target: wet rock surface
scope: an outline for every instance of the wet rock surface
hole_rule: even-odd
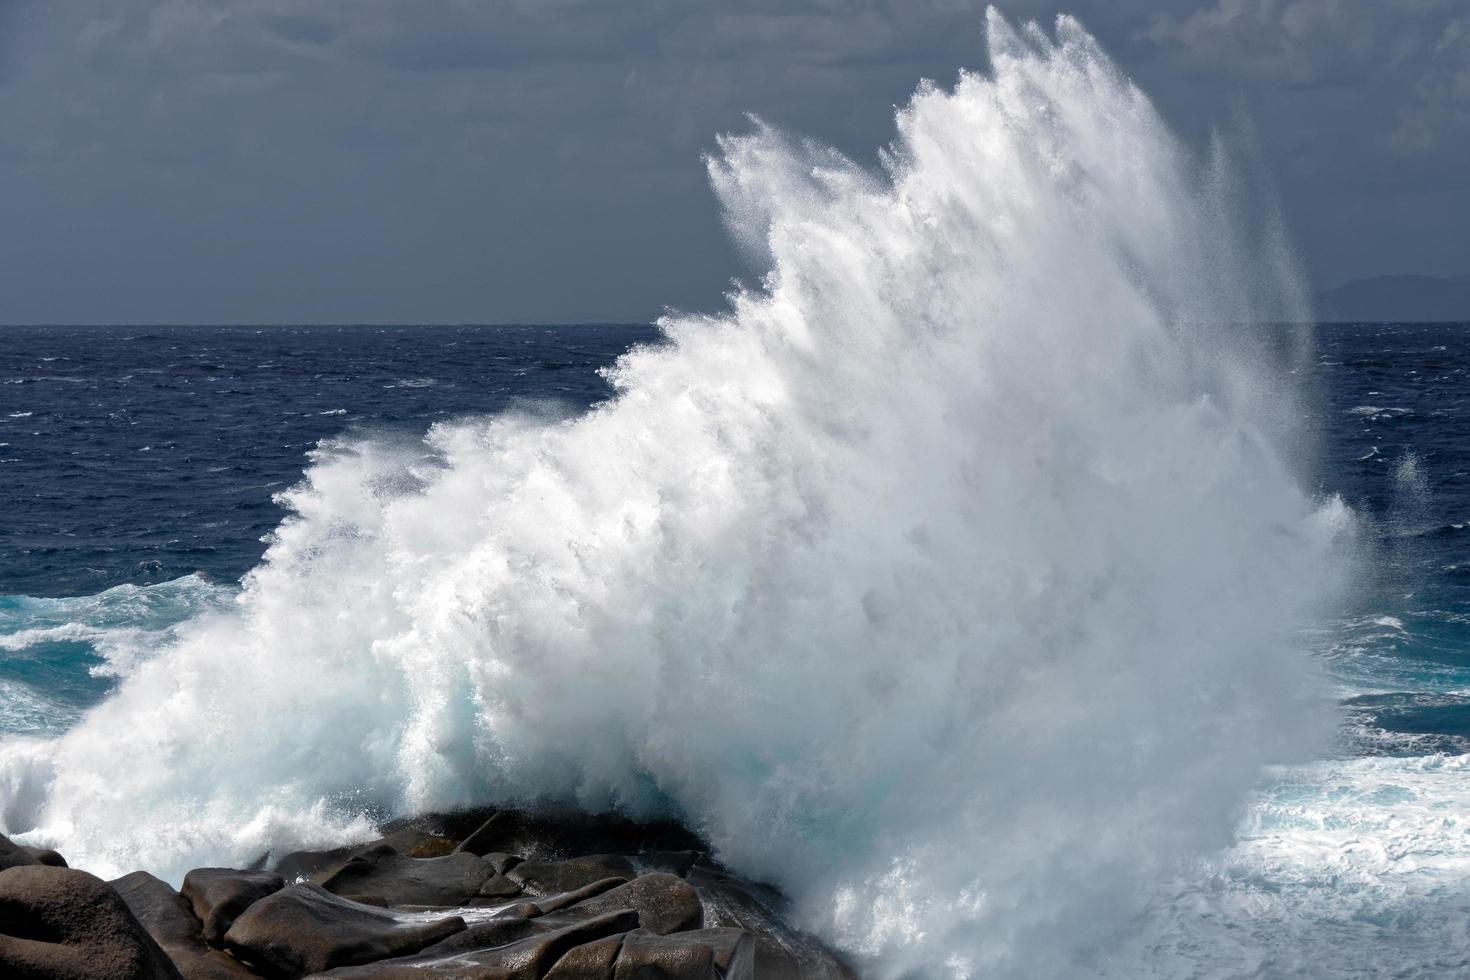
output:
[[[190,902],[195,915],[202,924],[203,937],[209,943],[218,945],[237,917],[255,902],[281,889],[285,883],[283,877],[273,872],[212,868],[190,871],[183,880],[181,895]]]
[[[35,856],[31,849],[16,845],[7,837],[0,835],[0,871],[13,867],[37,865],[41,863]]]
[[[36,864],[10,867],[0,872],[0,976],[30,980],[180,980],[181,974],[111,886],[82,871]]]
[[[700,928],[704,920],[703,906],[694,888],[682,879],[666,873],[652,872],[641,876],[578,902],[567,908],[567,912],[575,914],[598,915],[617,909],[628,909],[637,913],[639,927],[659,935]]]
[[[55,850],[44,848],[27,848],[21,848],[28,853],[41,864],[54,867],[69,867],[64,857]]]
[[[109,882],[148,933],[169,957],[186,980],[238,980],[255,976],[247,968],[225,952],[210,947],[204,940],[201,924],[189,900],[165,882],[146,872],[138,871]]]
[[[625,937],[614,965],[613,980],[638,977],[664,977],[681,980],[751,980],[753,973],[753,939],[742,930],[730,928],[709,928],[661,936],[645,930],[632,931]]]
[[[602,854],[559,860],[528,860],[516,864],[505,873],[505,877],[519,885],[531,896],[572,891],[603,880],[616,877],[630,880],[636,873],[632,862],[627,856]]]
[[[478,896],[482,886],[496,871],[481,858],[467,853],[450,853],[442,856],[417,858],[403,855],[388,844],[380,844],[362,851],[352,857],[321,883],[327,891],[347,897],[371,896],[390,906],[461,906]]]
[[[502,945],[465,950],[452,943],[431,949],[418,956],[382,962],[358,969],[332,971],[323,975],[333,977],[374,978],[381,980],[413,980],[424,977],[451,978],[458,980],[540,980],[568,953],[583,945],[626,931],[634,922],[629,913],[614,913],[537,934]]]
[[[0,837],[0,976],[297,980],[304,977],[378,978],[378,980],[852,980],[856,975],[821,943],[787,927],[781,919],[782,897],[772,889],[734,877],[704,855],[702,843],[674,823],[641,824],[574,814],[534,817],[516,810],[428,814],[382,827],[383,837],[353,847],[265,856],[251,869],[200,868],[187,876],[180,891],[141,871],[106,884],[82,873],[42,864],[40,853]],[[44,944],[10,922],[71,922],[69,928],[47,926]],[[48,875],[81,875],[80,879],[49,879]],[[47,865],[65,860],[47,851]]]
[[[254,903],[233,924],[222,941],[239,959],[258,966],[269,976],[300,977],[337,967],[355,965],[416,952],[466,928],[463,919],[453,916],[425,922],[393,915],[388,911],[341,898],[313,883],[292,884]]]

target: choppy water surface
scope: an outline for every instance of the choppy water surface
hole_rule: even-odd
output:
[[[63,727],[109,688],[112,674],[80,669],[146,654],[176,621],[230,601],[238,579],[258,562],[283,512],[274,495],[297,482],[319,443],[354,434],[415,440],[431,423],[543,400],[580,410],[611,394],[600,372],[634,344],[658,341],[654,327],[631,325],[548,327],[7,328],[0,354],[0,631],[0,678],[6,700],[0,731],[41,732]],[[1321,486],[1375,521],[1375,559],[1356,596],[1358,616],[1325,635],[1328,661],[1343,687],[1355,753],[1466,752],[1470,739],[1470,324],[1328,324],[1316,329],[1318,400],[1312,404],[1322,446]]]
[[[284,516],[272,497],[300,479],[310,451],[324,438],[361,432],[417,438],[434,421],[503,410],[519,399],[551,399],[580,409],[610,393],[596,372],[633,343],[654,336],[648,326],[571,327],[87,328],[5,328],[0,342],[0,593],[44,596],[93,594],[118,585],[159,583],[197,572],[219,583],[233,583],[262,557],[264,537]]]
[[[172,635],[180,621],[233,604],[238,578],[255,565],[282,513],[272,496],[298,480],[316,443],[352,433],[413,437],[435,420],[498,410],[524,399],[556,399],[580,408],[609,395],[598,372],[631,344],[657,338],[651,327],[542,328],[361,328],[8,330],[0,373],[4,534],[0,615],[0,728],[14,736],[57,734]],[[1213,975],[1238,977],[1251,962],[1265,973],[1370,974],[1389,958],[1425,975],[1450,975],[1462,961],[1461,921],[1470,921],[1470,824],[1461,824],[1470,793],[1470,562],[1465,555],[1470,525],[1470,325],[1336,324],[1316,329],[1320,483],[1370,520],[1375,552],[1348,618],[1323,625],[1316,647],[1338,684],[1344,719],[1334,761],[1271,775],[1243,827],[1247,840],[1220,860],[1212,886],[1181,885],[1177,904],[1150,906],[1153,939],[1200,945],[1199,931],[1212,931],[1208,962]],[[1383,952],[1373,960],[1349,954],[1366,936]]]

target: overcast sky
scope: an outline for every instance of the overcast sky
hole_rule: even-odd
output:
[[[962,67],[982,68],[983,2],[923,0],[0,0],[0,322],[536,322],[652,319],[665,307],[712,309],[740,267],[725,238],[700,160],[718,132],[745,129],[744,112],[825,140],[866,161],[892,137],[892,111],[924,76],[949,85]],[[1302,258],[1320,288],[1375,273],[1470,274],[1470,2],[1464,0],[1017,0],[997,5],[1016,19],[1075,12],[1195,144],[1242,99],[1256,124]]]

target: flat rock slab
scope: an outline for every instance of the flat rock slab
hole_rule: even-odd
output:
[[[373,848],[386,845],[403,856],[415,858],[431,858],[453,853],[457,848],[457,837],[449,837],[398,821],[397,829],[376,840],[322,851],[301,851],[288,853],[277,860],[273,869],[289,883],[306,880],[322,883],[333,875],[355,856]]]
[[[539,897],[534,901],[527,901],[508,907],[507,913],[521,914],[529,916],[542,916],[577,905],[589,899],[627,883],[627,879],[619,877],[598,880],[574,891]],[[595,914],[621,910],[612,907],[600,909]]]
[[[239,958],[273,976],[295,978],[344,966],[353,966],[414,953],[465,929],[465,921],[456,915],[431,921],[406,921],[376,908],[341,898],[312,883],[292,884],[253,904],[235,921],[225,937],[225,944]]]
[[[549,924],[538,918],[511,916],[498,916],[492,919],[471,924],[464,930],[420,951],[412,958],[426,960],[449,958],[462,954],[505,946],[558,929],[558,924]]]
[[[477,896],[485,883],[496,874],[494,868],[480,857],[462,852],[429,858],[415,858],[404,856],[388,845],[380,845],[356,854],[321,884],[326,890],[342,896],[366,895],[377,896],[390,905],[437,906],[462,906]]]
[[[703,907],[696,890],[687,882],[670,874],[649,873],[566,907],[562,914],[599,915],[616,910],[628,909],[637,913],[640,928],[661,935],[679,931],[697,929],[703,924]]]
[[[14,866],[0,872],[0,976],[38,980],[181,980],[180,973],[113,888],[86,872],[37,864]]]
[[[709,928],[661,936],[641,929],[625,935],[615,963],[612,980],[754,980],[754,944],[750,936],[737,928]]]
[[[523,980],[541,980],[568,953],[588,943],[625,932],[637,918],[631,913],[617,913],[587,920],[492,948],[454,952],[457,943],[426,950],[423,954],[351,969],[338,969],[322,975],[334,978],[370,978],[374,980]]]
[[[165,882],[140,870],[108,883],[115,889],[137,919],[173,962],[186,980],[245,980],[255,976],[234,958],[207,945],[203,938],[201,925],[189,901]]]
[[[354,845],[319,851],[295,851],[273,859],[273,868],[288,884],[303,881],[314,881],[318,883],[331,875],[366,845]]]
[[[218,946],[236,918],[257,901],[281,889],[285,885],[282,876],[273,872],[212,868],[190,871],[183,881],[181,893],[190,903],[201,924],[204,941]]]
[[[528,893],[534,896],[569,892],[615,876],[630,880],[638,873],[628,857],[615,854],[596,854],[562,860],[526,860],[514,865],[505,872],[505,877],[518,884]]]

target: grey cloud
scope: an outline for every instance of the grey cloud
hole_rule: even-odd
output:
[[[1448,23],[1432,47],[1413,89],[1414,100],[1400,109],[1398,126],[1391,136],[1391,146],[1403,154],[1425,153],[1440,143],[1446,133],[1463,134],[1470,126],[1470,17],[1456,19]]]
[[[1359,119],[1377,125],[1377,141],[1400,154],[1419,154],[1438,144],[1445,132],[1464,129],[1470,102],[1470,34],[1454,0],[1383,0],[1371,3],[1360,0],[1217,0],[1186,13],[1160,12],[1141,33],[1181,69],[1285,88],[1343,87],[1357,90],[1354,96],[1369,113]],[[1386,95],[1393,102],[1375,114],[1373,103]]]
[[[1184,63],[1211,70],[1237,72],[1255,80],[1303,86],[1353,82],[1368,67],[1391,60],[1393,53],[1382,50],[1381,20],[1398,20],[1387,2],[1378,7],[1381,16],[1367,15],[1365,6],[1346,0],[1218,0],[1214,3],[1181,15],[1167,12],[1156,15],[1143,33],[1149,40],[1173,50]]]
[[[949,85],[962,67],[983,68],[981,0],[314,0],[133,0],[0,3],[0,127],[0,225],[25,231],[0,238],[0,320],[163,319],[527,320],[652,317],[664,305],[715,305],[736,265],[698,161],[720,131],[745,130],[747,111],[868,160],[892,135],[892,106],[907,99],[922,76]],[[1244,90],[1309,261],[1325,281],[1378,271],[1453,272],[1470,257],[1439,224],[1467,194],[1453,183],[1464,150],[1466,53],[1459,0],[1109,0],[1008,0],[1006,12],[1048,20],[1063,8],[1075,10],[1193,140]],[[1423,250],[1390,250],[1354,228],[1387,230],[1425,228]]]
[[[0,84],[4,84],[19,69],[26,52],[24,41],[30,21],[35,17],[40,6],[39,0],[0,0]]]
[[[323,46],[329,44],[339,33],[329,21],[316,17],[287,14],[263,17],[261,22],[264,30],[289,43],[304,45]]]

